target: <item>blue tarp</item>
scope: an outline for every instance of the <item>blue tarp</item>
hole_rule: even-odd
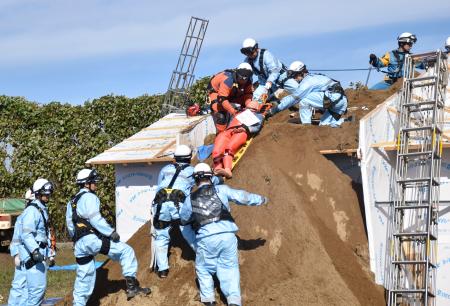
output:
[[[56,271],[61,271],[76,270],[77,268],[77,264],[70,264],[72,265],[56,266],[50,267],[49,270]],[[97,269],[102,266],[104,262],[97,261],[96,260],[95,265]]]
[[[212,144],[210,145],[204,145],[197,148],[198,156],[199,161],[203,161],[209,157],[212,153],[214,145]]]

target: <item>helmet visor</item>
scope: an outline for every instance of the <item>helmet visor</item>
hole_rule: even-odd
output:
[[[99,182],[101,178],[97,171],[95,170],[97,169],[93,169],[89,175],[86,180],[87,183],[95,183]]]
[[[53,193],[54,189],[54,187],[52,183],[50,182],[46,182],[39,191],[39,194],[44,195],[51,195]]]

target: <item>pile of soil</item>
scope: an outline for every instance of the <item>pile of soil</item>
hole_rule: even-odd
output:
[[[358,196],[361,189],[344,174],[330,161],[318,152],[325,149],[357,148],[359,119],[396,91],[398,87],[385,91],[347,90],[349,101],[349,115],[357,115],[356,122],[345,122],[341,128],[311,126],[307,127],[292,123],[288,110],[271,119],[253,142],[233,172],[233,179],[227,182],[230,186],[267,196],[270,200],[268,205],[261,207],[249,207],[232,205],[232,213],[240,229],[239,237],[241,284],[244,305],[385,305],[384,289],[374,283],[372,274],[369,270],[368,245]],[[119,263],[109,262],[98,271],[96,287],[89,305],[200,305],[194,270],[194,255],[175,230],[170,257],[171,270],[168,279],[161,280],[149,270],[150,250],[149,224],[145,224],[129,241],[136,253],[139,263],[138,278],[143,286],[151,286],[153,293],[147,297],[139,297],[127,302],[124,291],[125,287]],[[226,304],[218,289],[217,300],[221,306]],[[68,296],[64,303],[69,304],[72,297]]]

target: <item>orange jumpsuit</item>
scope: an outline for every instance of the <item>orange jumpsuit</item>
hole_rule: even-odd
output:
[[[233,76],[234,72],[230,70],[226,70],[214,76],[211,80],[208,87],[212,113],[217,132],[218,133],[224,131],[238,110],[232,104],[236,104],[238,108],[244,108],[247,103],[252,100],[253,87],[250,79],[245,85],[241,86],[236,82]]]
[[[259,114],[261,122],[255,126],[249,128],[244,126],[237,118],[233,118],[226,130],[218,134],[216,137],[212,154],[214,165],[214,170],[216,171],[221,169],[225,169],[229,177],[231,177],[231,170],[234,156],[245,143],[251,134],[259,132],[262,126],[262,116]]]

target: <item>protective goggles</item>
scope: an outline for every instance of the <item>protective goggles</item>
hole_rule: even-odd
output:
[[[44,184],[38,192],[41,195],[51,195],[54,191],[54,187],[52,183],[50,182],[48,182]]]
[[[212,172],[208,172],[200,171],[193,174],[194,179],[199,180],[197,179],[210,178],[213,176]]]
[[[95,183],[99,182],[101,178],[97,171],[95,170],[97,169],[93,169],[90,173],[88,177],[86,178],[86,182],[89,183]]]
[[[254,52],[256,48],[254,47],[245,47],[247,48],[242,48],[241,47],[240,52],[243,54],[247,56],[249,56]]]

